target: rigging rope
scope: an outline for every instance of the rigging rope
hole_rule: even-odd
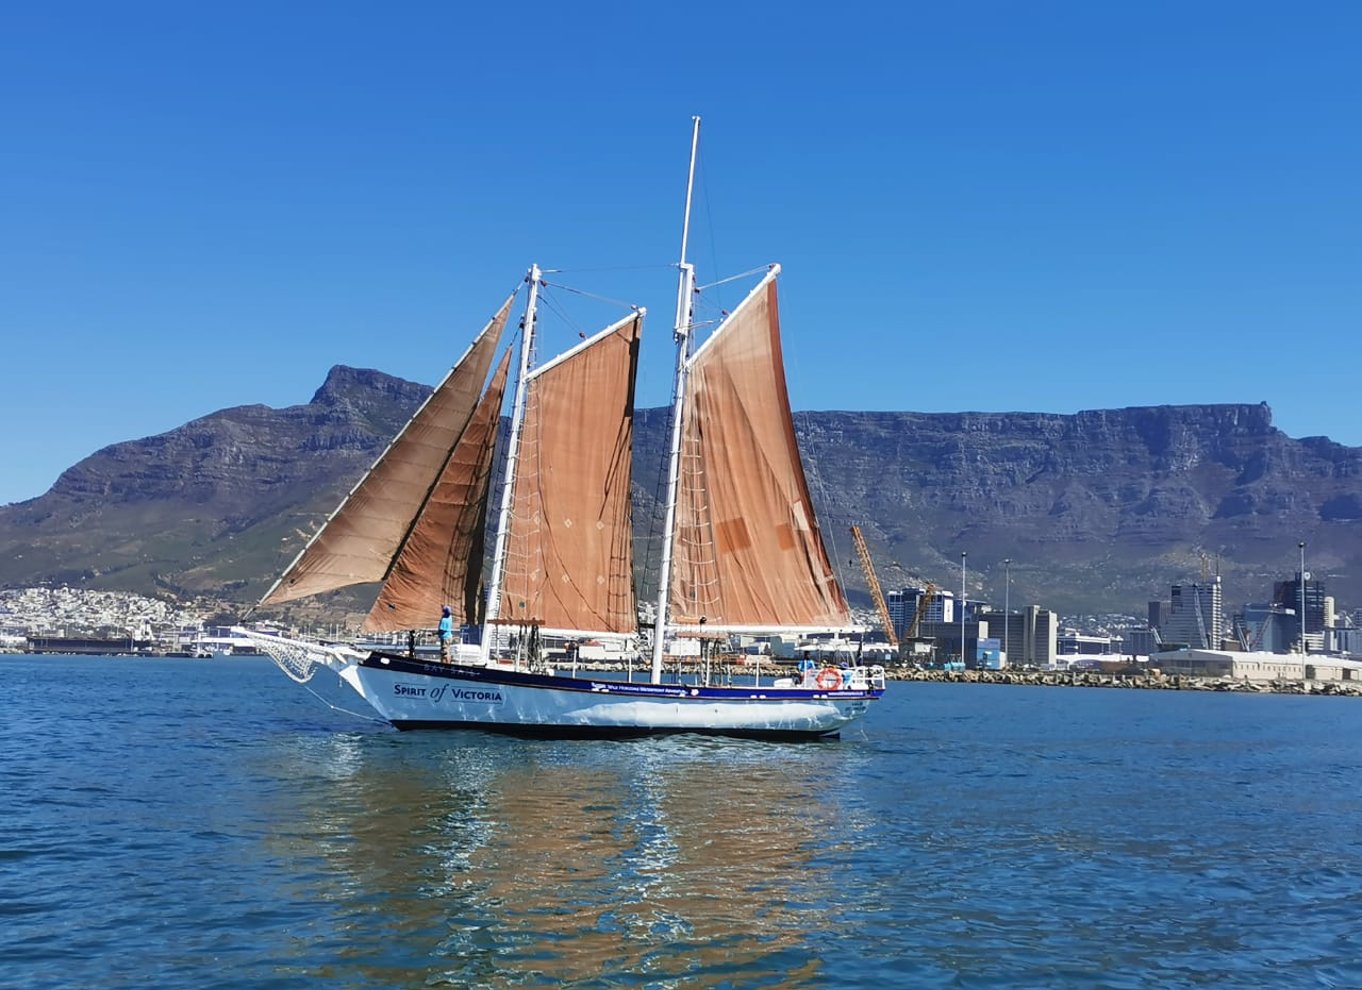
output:
[[[308,642],[258,634],[250,637],[256,648],[267,654],[284,673],[298,683],[302,684],[314,697],[333,710],[359,718],[387,725],[387,720],[338,706],[322,696],[309,684],[317,671],[327,665],[323,658],[329,656],[341,659],[342,650]],[[359,656],[347,649],[353,656]]]
[[[705,223],[708,236],[711,270],[715,272],[722,271],[718,259],[716,232],[712,216],[712,199],[708,191],[708,172],[705,161],[703,149],[697,146],[696,152],[697,166],[697,198],[704,202]],[[696,286],[696,292],[699,297],[707,289],[720,286],[725,283],[721,281],[707,286]],[[722,312],[726,312],[723,306],[723,294],[719,293],[715,306]]]
[[[688,573],[692,580],[688,604],[695,615],[714,616],[719,604],[718,565],[712,530],[713,523],[707,497],[707,489],[699,436],[683,437],[681,456],[683,467],[681,482],[678,486],[677,535],[674,556],[680,557],[684,552]]]
[[[567,273],[571,274],[628,271],[652,271],[668,269],[674,269],[678,266],[674,263],[661,264],[572,268],[557,268],[551,269],[541,268],[541,274],[558,274]]]
[[[586,329],[571,317],[557,300],[549,292],[541,290],[539,300],[542,306],[550,310],[565,324],[584,338],[589,335]]]
[[[697,288],[700,291],[705,291],[731,282],[750,277],[754,275],[765,275],[771,271],[771,264],[732,275]]]
[[[637,311],[640,307],[636,304],[601,295],[577,288],[556,283],[551,283],[553,288],[572,293],[620,307],[632,311]],[[541,286],[546,288],[550,286],[548,282],[541,279]]]
[[[825,542],[825,550],[831,556],[837,579],[845,597],[847,584],[843,567],[841,552],[832,531],[820,523],[818,529]],[[820,458],[813,456],[811,465],[806,463],[806,477],[810,474],[815,502],[821,504],[825,509],[830,510],[831,505],[827,489],[823,482],[819,468]],[[812,436],[808,428],[807,412],[801,414],[792,412],[792,418],[797,428],[801,416],[805,417],[805,435],[810,439],[810,453]],[[816,519],[819,514],[815,505],[814,510]]]
[[[390,724],[388,721],[375,716],[355,711],[336,705],[323,697],[308,684],[304,683],[305,689],[326,706],[332,710],[358,718],[378,723],[386,726]]]

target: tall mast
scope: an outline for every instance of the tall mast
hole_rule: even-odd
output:
[[[480,652],[484,660],[490,655],[492,624],[499,614],[501,585],[503,580],[512,495],[519,455],[521,429],[524,417],[528,375],[530,366],[541,272],[537,265],[532,265],[527,277],[530,286],[522,330],[522,342],[516,389],[513,405],[510,437],[508,445],[504,483],[498,519],[497,534]]]
[[[682,437],[682,419],[692,335],[694,280],[694,267],[686,259],[700,123],[700,116],[694,116],[679,265],[679,279],[674,336],[677,346],[677,359],[674,388],[666,509],[659,587],[654,628],[651,683],[660,683],[661,679],[671,580],[671,563],[674,550],[676,509],[677,505]]]

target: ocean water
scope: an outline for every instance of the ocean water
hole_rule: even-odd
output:
[[[0,988],[757,987],[1362,987],[1362,703],[1355,699],[933,684],[897,684],[857,730],[835,743],[788,745],[682,737],[624,742],[525,742],[476,733],[403,733],[332,710],[264,661],[0,657]]]

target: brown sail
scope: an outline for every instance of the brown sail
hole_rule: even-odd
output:
[[[630,499],[634,386],[642,313],[631,315],[536,371],[529,381],[520,460],[514,481],[513,504],[498,622],[538,624],[546,629],[633,633],[637,627],[632,577],[632,544]]]
[[[259,604],[275,604],[360,583],[383,580],[473,414],[515,296],[511,296],[482,331],[472,345],[266,595]]]
[[[403,546],[362,628],[366,632],[383,632],[434,627],[440,618],[442,606],[450,604],[456,624],[477,622],[491,468],[512,352],[507,350],[493,378]]]
[[[753,291],[691,359],[685,399],[671,603],[671,624],[690,627],[703,620],[709,628],[836,628],[850,625],[850,611],[823,547],[797,445],[783,367],[774,272]]]

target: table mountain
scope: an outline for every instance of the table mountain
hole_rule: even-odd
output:
[[[886,588],[924,576],[959,591],[961,551],[968,551],[969,593],[1003,601],[1003,558],[1012,557],[1012,605],[1037,602],[1062,611],[1142,611],[1145,602],[1213,567],[1223,572],[1227,604],[1261,599],[1296,566],[1298,540],[1308,540],[1307,563],[1344,607],[1362,604],[1362,451],[1319,438],[1291,439],[1272,426],[1270,409],[1262,404],[1171,406],[1088,411],[1072,415],[1021,413],[802,412],[795,419],[825,537],[853,595],[865,587],[846,532],[851,523],[862,525]],[[106,447],[67,470],[44,496],[0,508],[0,585],[62,583],[255,601],[430,390],[376,371],[337,366],[308,404],[279,409],[256,405],[223,410],[161,435]],[[656,561],[657,497],[667,433],[667,410],[640,410],[637,422],[635,487],[640,569]],[[365,588],[338,600],[341,610],[364,607]]]

